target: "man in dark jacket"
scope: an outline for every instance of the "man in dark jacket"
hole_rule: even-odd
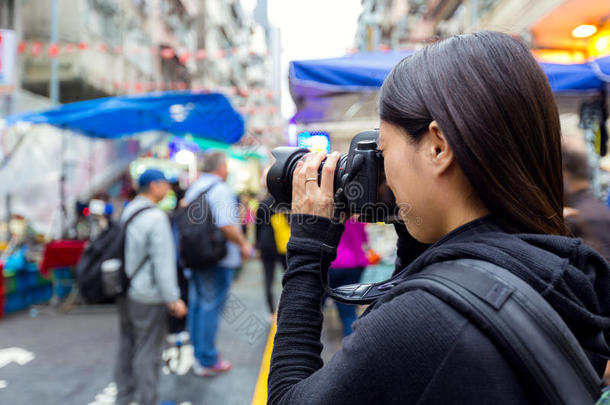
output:
[[[275,304],[273,296],[272,285],[274,280],[276,263],[279,262],[285,270],[286,268],[286,258],[285,254],[279,254],[273,227],[271,223],[271,217],[273,213],[271,207],[273,200],[272,196],[268,196],[260,202],[256,214],[256,248],[260,250],[262,264],[263,264],[264,273],[265,291],[267,303],[270,314],[275,313]]]
[[[594,197],[590,190],[589,169],[586,153],[572,146],[564,145],[563,152],[564,183],[566,198],[566,208],[564,212],[566,222],[575,236],[581,238],[599,252],[606,260],[610,260],[610,210],[599,200]]]

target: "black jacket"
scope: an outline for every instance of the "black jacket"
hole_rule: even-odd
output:
[[[260,249],[262,257],[270,257],[274,258],[279,255],[276,245],[274,231],[271,222],[271,217],[274,213],[270,208],[274,200],[272,197],[268,197],[260,202],[256,214],[256,247]]]
[[[486,336],[452,308],[424,291],[411,291],[397,295],[391,290],[370,307],[366,314],[353,324],[354,333],[343,340],[341,348],[325,366],[320,357],[322,316],[320,305],[322,290],[319,273],[321,240],[330,225],[327,219],[302,215],[292,217],[291,237],[288,247],[288,269],[283,279],[284,289],[280,302],[277,331],[272,355],[268,391],[269,404],[434,404],[438,403],[493,404],[514,404],[533,403],[534,396],[503,356]],[[546,235],[510,234],[494,217],[488,216],[469,223],[451,232],[412,261],[400,274],[406,276],[420,271],[431,263],[459,258],[471,258],[485,260],[504,267],[523,279],[540,292],[562,317],[593,359],[599,373],[603,372],[603,361],[599,355],[610,353],[599,332],[610,332],[610,267],[596,252],[577,239]]]

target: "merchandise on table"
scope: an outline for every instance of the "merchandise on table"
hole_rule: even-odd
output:
[[[5,264],[0,264],[2,271],[2,283],[0,283],[0,316],[5,313],[10,313],[27,308],[32,305],[49,301],[52,295],[52,282],[50,277],[45,277],[38,272],[38,266],[34,263],[29,263],[25,258],[25,249],[21,248],[8,258]]]

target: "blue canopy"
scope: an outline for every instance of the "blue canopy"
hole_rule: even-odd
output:
[[[163,92],[140,95],[131,95],[97,99],[65,104],[47,111],[14,115],[6,118],[7,125],[13,125],[19,122],[27,122],[35,124],[48,124],[82,133],[88,136],[100,138],[115,138],[125,135],[157,130],[177,135],[190,134],[197,137],[232,143],[239,141],[244,132],[244,121],[240,114],[235,111],[225,96],[216,93],[206,94],[186,91],[184,92]]]
[[[318,97],[333,93],[373,91],[380,87],[386,76],[399,61],[413,53],[409,51],[391,51],[389,52],[374,52],[354,54],[338,58],[314,60],[294,61],[290,63],[290,85],[293,96],[297,102],[301,98]],[[547,75],[553,91],[557,93],[598,91],[602,89],[605,81],[610,82],[610,57],[605,57],[590,63],[578,64],[563,64],[541,63],[541,67]],[[606,76],[600,75],[600,71],[604,72]],[[596,65],[601,69],[596,71]]]
[[[610,83],[610,55],[605,57],[599,58],[590,63],[591,66],[597,77],[598,77],[607,83]]]
[[[399,61],[413,53],[412,51],[393,51],[391,52],[378,52],[358,53],[336,58],[314,60],[294,61],[290,63],[290,70],[289,74],[291,90],[295,97],[315,97],[334,92],[356,92],[377,90],[391,70]]]
[[[604,84],[600,77],[598,77],[590,63],[576,64],[567,64],[539,63],[547,76],[553,92],[558,93],[578,93],[583,92],[598,91],[602,89]]]

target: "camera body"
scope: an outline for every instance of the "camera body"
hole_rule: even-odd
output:
[[[357,134],[351,141],[348,154],[341,155],[337,164],[334,178],[335,210],[350,215],[359,214],[359,222],[394,222],[397,218],[397,210],[394,198],[386,183],[382,156],[378,148],[379,130],[369,130]],[[310,153],[308,149],[289,147],[280,147],[274,149],[271,154],[277,159],[267,174],[267,182],[268,190],[275,200],[273,208],[279,211],[289,211],[292,197],[292,176],[298,162],[305,154]],[[320,180],[322,166],[318,172],[318,184]]]

